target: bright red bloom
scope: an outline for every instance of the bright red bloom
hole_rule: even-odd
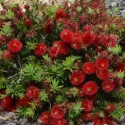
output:
[[[40,121],[41,119],[42,123],[47,124],[50,122],[51,118],[51,116],[49,112],[45,111],[46,112],[42,112],[40,116]]]
[[[65,114],[65,110],[60,106],[56,104],[56,105],[53,106],[51,110],[51,116],[55,119],[62,119],[63,118]]]
[[[102,84],[102,89],[106,92],[110,92],[114,90],[115,86],[115,84],[113,82],[109,81],[104,81]]]
[[[28,98],[26,97],[21,98],[23,99],[19,98],[16,100],[16,105],[19,106],[26,106],[29,102]]]
[[[92,45],[92,44],[94,41],[96,37],[97,36],[93,33],[89,31],[86,31],[82,36],[82,40],[84,45],[88,47],[88,46]]]
[[[85,121],[89,121],[92,120],[93,116],[94,115],[90,112],[86,112],[84,113],[83,114],[83,118]]]
[[[93,125],[104,125],[105,123],[105,118],[95,117],[93,120]]]
[[[37,44],[37,45],[34,49],[34,53],[38,56],[42,56],[46,53],[47,49],[47,46],[45,44],[41,43]]]
[[[13,53],[17,53],[21,51],[22,47],[22,43],[17,39],[15,39],[11,40],[8,44],[8,50]]]
[[[93,81],[90,81],[86,82],[83,86],[83,90],[86,95],[91,96],[97,93],[98,89],[97,83],[96,83]]]
[[[82,42],[83,44],[81,36],[77,36],[79,37],[75,37],[71,43],[71,47],[76,50],[80,50],[82,47]]]
[[[9,50],[5,50],[2,55],[3,60],[10,60],[15,58],[15,54],[11,53]]]
[[[93,102],[91,100],[87,99],[86,99],[82,101],[82,107],[85,112],[89,112],[93,110]]]
[[[103,71],[101,70],[105,70],[108,69],[109,65],[109,61],[107,59],[103,58],[98,58],[96,61],[96,67],[97,69]]]
[[[94,73],[95,71],[95,64],[92,62],[88,62],[84,63],[84,64],[82,68],[85,73],[85,74],[89,74],[89,75]]]
[[[28,12],[30,8],[30,6],[26,4],[25,4],[24,6],[24,10],[25,8]]]
[[[98,78],[102,80],[106,80],[108,78],[109,74],[109,70],[107,69],[106,69],[102,71],[100,70],[96,70],[96,74]]]
[[[60,41],[55,41],[53,44],[53,46],[57,48],[57,56],[62,55],[67,55],[69,51],[69,48],[64,42]]]
[[[59,9],[56,13],[56,20],[65,18],[66,17],[65,13],[63,9]]]
[[[120,70],[121,72],[125,71],[125,63],[121,62],[118,62],[116,66],[115,71],[119,72]]]
[[[112,104],[108,104],[105,109],[106,112],[110,114],[111,112],[115,110],[115,105],[111,103]]]
[[[84,91],[83,90],[83,85],[80,85],[78,88],[78,96],[80,97],[84,97],[85,95]]]
[[[54,26],[53,21],[52,19],[48,19],[46,24],[45,27],[45,32],[46,34],[50,34],[51,33]]]
[[[93,26],[92,24],[88,25],[87,25],[83,27],[84,32],[88,31],[92,31],[90,30],[94,27]]]
[[[26,92],[26,96],[31,99],[36,98],[40,97],[39,96],[40,90],[36,87],[32,86],[28,88]]]
[[[56,47],[52,46],[49,50],[49,56],[52,58],[57,58],[58,56],[58,51],[59,51]]]
[[[6,97],[2,99],[1,105],[5,108],[6,108],[10,107],[13,103],[13,98],[10,96],[6,96]]]
[[[53,119],[52,121],[52,125],[67,125],[67,121],[63,118],[61,119]]]
[[[85,75],[83,71],[79,70],[78,70],[76,71],[75,71],[71,74],[70,79],[71,83],[74,85],[80,85],[85,79]]]
[[[66,29],[62,31],[60,35],[61,38],[63,42],[68,43],[68,44],[72,42],[74,38],[74,33],[71,31]]]
[[[24,24],[28,27],[30,27],[32,24],[32,20],[29,18],[28,18],[24,20]]]

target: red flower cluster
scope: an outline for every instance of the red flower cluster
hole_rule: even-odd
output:
[[[76,71],[75,71],[71,74],[70,79],[71,83],[74,85],[80,85],[85,79],[85,75],[83,71],[79,70],[78,70]]]
[[[26,96],[30,99],[38,98],[39,96],[40,90],[36,87],[32,86],[28,88],[26,92]]]
[[[88,99],[84,99],[82,102],[82,107],[85,112],[89,112],[93,110],[93,102],[92,101]]]
[[[19,53],[21,51],[22,47],[22,43],[17,39],[15,39],[11,40],[8,44],[8,50],[13,53]]]
[[[109,81],[104,81],[102,84],[102,89],[106,92],[110,92],[114,90],[115,84],[113,82]]]
[[[34,51],[35,55],[40,56],[41,56],[45,54],[47,50],[47,46],[45,44],[41,43],[37,44],[37,45],[34,49]]]
[[[15,54],[11,53],[9,50],[5,50],[2,55],[3,60],[10,60],[15,58]]]

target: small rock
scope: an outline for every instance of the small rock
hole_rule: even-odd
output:
[[[26,118],[24,118],[21,123],[21,125],[27,125],[25,124],[28,120]]]

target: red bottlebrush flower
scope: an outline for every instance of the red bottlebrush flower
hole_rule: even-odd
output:
[[[56,105],[53,106],[51,110],[51,116],[55,119],[62,119],[63,118],[65,114],[65,110],[60,106],[56,104]]]
[[[11,53],[9,50],[5,50],[2,55],[3,60],[10,60],[15,58],[15,54]]]
[[[46,112],[42,112],[40,116],[40,121],[41,119],[42,123],[47,124],[50,122],[51,118],[51,116],[49,112],[45,111]]]
[[[11,40],[8,44],[8,50],[13,53],[17,53],[21,51],[22,47],[22,43],[17,39],[15,39]]]
[[[109,70],[107,69],[106,69],[102,71],[100,70],[96,70],[96,74],[98,78],[102,80],[106,80],[108,78],[109,74]]]
[[[93,116],[93,114],[89,112],[85,112],[83,115],[83,119],[86,121],[88,121],[92,120]]]
[[[82,36],[82,40],[84,45],[88,47],[88,46],[92,45],[92,44],[94,41],[96,37],[97,36],[93,33],[89,31],[86,31]]]
[[[93,43],[93,46],[97,48],[98,48],[101,42],[101,36],[96,34],[96,37]],[[97,51],[97,50],[96,49],[96,51]]]
[[[32,86],[28,88],[26,92],[26,96],[31,99],[38,98],[40,91],[37,87]]]
[[[57,48],[57,56],[62,55],[67,55],[69,51],[69,48],[64,42],[60,41],[55,41],[53,44],[53,46]]]
[[[88,62],[84,63],[84,64],[82,68],[86,75],[87,73],[89,75],[94,73],[95,71],[95,64],[92,62]]]
[[[106,112],[110,114],[111,112],[115,110],[115,105],[111,103],[112,104],[108,104],[105,109]]]
[[[73,85],[80,85],[85,79],[85,75],[83,71],[79,70],[78,70],[74,72],[73,72],[70,77],[70,80]]]
[[[115,71],[119,72],[120,70],[121,72],[125,71],[125,63],[121,62],[118,62],[115,68]]]
[[[101,43],[102,45],[106,46],[106,45],[110,40],[110,36],[108,34],[106,37],[105,35]]]
[[[77,36],[79,37],[75,37],[71,43],[71,47],[76,50],[80,50],[82,47],[82,40],[81,36]]]
[[[109,61],[107,59],[103,58],[98,58],[96,61],[96,67],[97,69],[102,71],[103,70],[108,69],[109,65]]]
[[[30,27],[32,24],[32,20],[29,18],[28,18],[24,20],[24,24],[28,27]]]
[[[80,97],[84,97],[85,95],[84,91],[83,90],[83,85],[80,85],[78,88],[78,96]]]
[[[53,119],[52,121],[52,125],[68,125],[67,121],[63,118],[61,119]]]
[[[63,9],[59,9],[56,13],[56,20],[60,19],[65,18],[66,14],[65,16],[65,13]]]
[[[28,105],[29,101],[27,97],[23,97],[22,99],[20,98],[19,97],[16,101],[16,105],[19,106],[24,106]]]
[[[86,99],[82,101],[82,107],[85,112],[89,112],[93,110],[93,102],[91,100],[87,99]]]
[[[13,112],[17,109],[15,104],[12,105],[6,108],[7,112]]]
[[[115,86],[117,87],[122,86],[124,82],[124,78],[116,78],[115,81]]]
[[[92,24],[88,25],[87,25],[83,27],[83,31],[85,32],[88,31],[92,31],[90,30],[94,27],[93,26]]]
[[[10,107],[13,103],[13,98],[10,96],[6,96],[6,97],[2,99],[1,105],[5,108],[6,108]]]
[[[83,86],[83,90],[86,95],[91,96],[97,93],[98,89],[98,88],[97,84],[93,81],[90,81],[86,82]]]
[[[63,42],[68,43],[68,44],[72,42],[74,38],[74,35],[72,31],[66,29],[62,31],[60,35],[61,38]]]
[[[93,125],[104,125],[105,123],[105,118],[95,117],[93,120]]]
[[[102,89],[106,92],[110,92],[114,90],[115,86],[116,85],[112,82],[108,81],[104,81],[102,84]]]
[[[58,51],[59,51],[56,47],[52,46],[49,50],[49,56],[52,58],[57,58],[58,56]]]
[[[114,123],[114,119],[113,118],[109,116],[105,116],[105,120],[106,124],[111,125],[116,125]]]
[[[46,34],[50,34],[51,33],[54,26],[53,20],[52,19],[48,19],[45,26],[45,30],[44,28]]]
[[[30,8],[30,6],[26,4],[25,6],[24,4],[24,10],[25,8],[28,12]]]
[[[34,49],[34,51],[35,55],[39,56],[43,56],[46,52],[47,50],[47,46],[45,45],[46,44],[41,43],[37,44],[37,45]]]

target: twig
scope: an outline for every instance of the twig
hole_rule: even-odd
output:
[[[12,114],[8,115],[10,116],[4,117],[0,116],[0,119],[5,120],[7,120],[13,117],[15,114],[14,113]]]

